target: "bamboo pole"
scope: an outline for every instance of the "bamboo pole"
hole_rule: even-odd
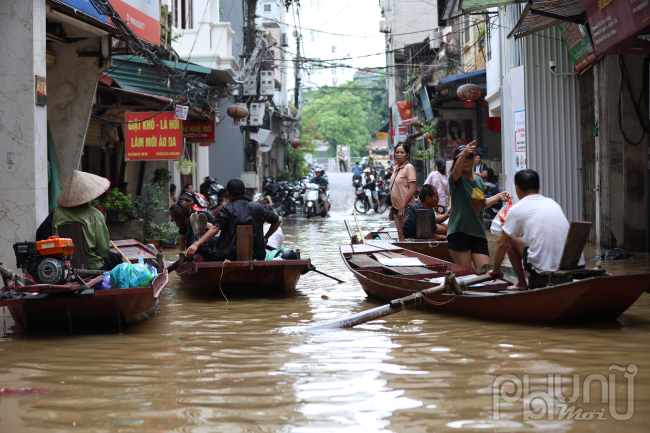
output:
[[[123,259],[129,264],[133,264],[131,262],[124,254],[114,243],[111,239],[110,243],[115,250],[122,255]]]
[[[409,296],[392,300],[389,304],[349,316],[344,318],[305,328],[304,331],[314,331],[326,329],[353,328],[352,327],[372,321],[401,311],[407,307],[413,305],[417,305],[419,298],[423,296],[427,297],[433,295],[445,292],[447,288],[446,284],[442,284],[428,289],[426,289]],[[494,276],[487,274],[463,281],[458,285],[466,287],[495,279]],[[454,274],[450,272],[446,277],[455,279]],[[457,297],[463,295],[453,295]]]
[[[355,219],[356,224],[363,244],[366,244],[366,241],[361,229],[359,221],[357,215],[356,210],[353,210],[353,215]]]

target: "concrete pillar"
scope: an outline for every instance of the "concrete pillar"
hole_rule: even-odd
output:
[[[51,49],[56,53],[56,63],[48,68],[48,100],[49,111],[48,118],[51,132],[57,153],[61,186],[65,184],[74,170],[78,169],[82,155],[85,138],[98,83],[99,74],[106,69],[106,61],[100,69],[98,57],[80,57],[77,52],[100,52],[102,48],[102,37],[88,37],[88,33],[83,33],[72,25],[64,24],[67,38],[84,37],[83,40],[69,44],[59,43],[51,44]],[[107,37],[103,37],[105,47],[108,43]]]
[[[0,107],[0,261],[6,266],[15,270],[15,256],[12,246],[15,242],[35,239],[36,228],[47,217],[48,203],[47,157],[47,135],[46,131],[47,107],[35,104],[35,76],[46,77],[46,34],[45,0],[24,0],[9,2],[0,2]],[[8,153],[12,153],[14,164],[8,164]]]

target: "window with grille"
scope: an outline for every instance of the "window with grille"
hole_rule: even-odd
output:
[[[332,51],[333,53],[337,51],[337,47],[336,46],[332,46]]]
[[[470,37],[470,24],[469,15],[467,14],[466,13],[464,17],[465,23],[465,43],[469,43]]]
[[[265,4],[264,7],[264,12],[270,12],[272,11],[271,7],[271,4]]]

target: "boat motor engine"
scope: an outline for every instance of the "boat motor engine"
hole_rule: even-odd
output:
[[[17,267],[23,269],[23,272],[31,275],[37,283],[44,284],[59,285],[68,283],[75,277],[76,273],[70,264],[70,260],[74,251],[74,246],[72,240],[68,238],[59,238],[59,236],[52,236],[45,240],[34,242],[20,242],[13,245],[16,257]]]

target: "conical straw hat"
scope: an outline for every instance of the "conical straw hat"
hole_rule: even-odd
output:
[[[63,187],[57,199],[58,206],[67,207],[72,207],[81,205],[89,202],[103,194],[109,188],[110,184],[108,179],[92,174],[75,170],[67,182]]]

